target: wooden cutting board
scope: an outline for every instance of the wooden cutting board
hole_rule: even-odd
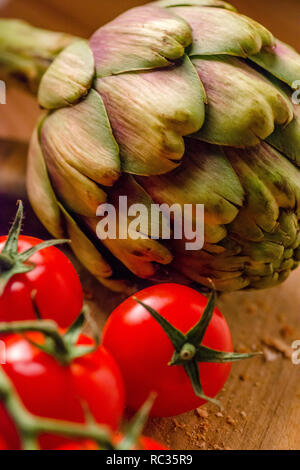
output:
[[[211,405],[204,406],[200,412],[192,412],[176,418],[150,420],[146,430],[149,435],[158,438],[174,449],[300,449],[300,366],[293,365],[290,356],[290,346],[295,339],[300,339],[300,270],[297,270],[281,287],[258,292],[239,293],[223,295],[218,302],[230,325],[236,350],[264,350],[264,357],[233,365],[231,377],[219,397],[225,410],[221,413]],[[26,198],[24,182],[26,144],[20,143],[11,159],[13,145],[7,139],[24,141],[28,140],[39,111],[34,99],[9,84],[6,106],[0,105],[0,186],[0,234],[6,233],[8,225],[14,215],[16,198]],[[125,9],[146,2],[135,0],[85,0],[84,5],[80,2],[69,0],[11,0],[0,12],[0,16],[21,17],[41,26],[69,31],[76,34],[88,36],[97,27]],[[300,48],[298,31],[299,27],[300,5],[298,0],[270,0],[258,1],[239,0],[234,2],[241,10],[262,22],[282,39]],[[100,327],[114,307],[122,301],[123,297],[110,293],[87,274],[81,267],[77,266],[84,285],[86,299]],[[24,233],[47,237],[46,233],[32,212],[27,203]]]

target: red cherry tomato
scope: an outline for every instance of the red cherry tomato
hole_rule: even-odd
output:
[[[19,335],[9,335],[4,338],[6,349],[6,364],[1,366],[12,382],[26,408],[33,414],[42,417],[80,423],[84,423],[86,410],[90,412],[96,421],[109,427],[113,430],[117,430],[123,414],[124,406],[124,387],[119,368],[110,354],[102,345],[94,352],[73,360],[69,365],[62,365],[53,357],[43,352],[31,344],[26,338]],[[10,449],[20,449],[20,441],[15,425],[2,404],[0,402],[0,438],[4,439]],[[38,437],[41,449],[52,449],[65,444],[73,440],[56,435],[45,434]],[[92,339],[81,335],[77,344],[93,344]],[[31,340],[36,342],[40,341],[40,334],[31,333],[27,335]]]
[[[7,284],[3,293],[0,297],[0,322],[31,320],[36,318],[32,300],[32,294],[35,293],[35,302],[42,318],[55,320],[58,325],[64,328],[69,327],[79,315],[82,308],[83,300],[82,290],[79,278],[72,264],[66,256],[59,250],[55,247],[48,247],[34,254],[28,261],[34,264],[35,268],[31,271],[27,273],[14,275]],[[43,241],[36,238],[20,235],[18,242],[18,252],[21,253]],[[3,249],[8,236],[2,236],[0,239],[0,254]]]
[[[7,445],[4,439],[5,438],[0,437],[0,451],[3,450],[9,450]]]
[[[131,296],[115,309],[105,326],[103,333],[103,344],[111,353],[119,365],[125,382],[127,401],[128,406],[136,410],[144,403],[152,390],[158,394],[151,413],[155,416],[174,416],[194,409],[206,402],[195,395],[190,381],[183,366],[168,366],[174,351],[174,347],[162,328],[143,306],[139,305]],[[141,291],[134,296],[154,309],[178,329],[186,333],[199,321],[207,304],[207,298],[190,288],[175,284],[160,284]],[[206,331],[202,344],[207,347],[221,351],[232,352],[233,348],[230,331],[226,321],[218,309],[215,309],[210,323]],[[231,368],[231,363],[199,363],[200,378],[205,395],[213,398],[223,387],[229,375]]]
[[[64,450],[68,451],[91,450],[99,450],[99,448],[95,442],[87,440],[83,441],[71,441],[67,443],[63,444],[54,449],[53,450],[65,451]]]
[[[99,448],[94,441],[81,441],[83,442],[74,441],[75,442],[70,442],[60,446],[56,450],[99,450]],[[141,436],[139,440],[139,444],[136,449],[143,450],[167,450],[169,449],[157,441],[153,439],[143,436]],[[118,442],[122,436],[118,435],[116,441]]]
[[[169,449],[159,442],[151,438],[145,436],[141,436],[139,437],[137,445],[131,450],[167,450]],[[124,436],[122,433],[118,433],[114,438],[114,443],[116,444],[120,442]]]
[[[146,437],[142,436],[140,439],[141,446],[142,450],[168,450],[168,448],[157,441],[153,439]]]

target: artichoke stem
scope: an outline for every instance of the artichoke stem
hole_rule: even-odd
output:
[[[34,27],[27,23],[19,20],[1,19],[0,22],[0,74],[2,79],[13,77],[23,84],[25,83],[31,92],[36,94],[42,76],[58,54],[68,45],[78,38],[62,33],[54,32],[41,29]]]

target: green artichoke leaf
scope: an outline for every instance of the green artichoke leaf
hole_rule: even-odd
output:
[[[162,7],[169,8],[180,6],[204,6],[222,8],[234,11],[236,11],[235,7],[234,7],[230,4],[224,1],[220,0],[159,0],[159,1],[152,3],[158,5]]]
[[[102,97],[109,116],[113,131],[120,148],[121,165],[124,172],[141,175],[163,174],[177,167],[184,153],[184,142],[182,137],[190,134],[200,129],[204,121],[204,105],[205,95],[203,87],[195,69],[186,55],[182,62],[171,68],[156,70],[151,72],[129,73],[98,79],[96,85],[98,91]]]
[[[43,151],[55,190],[70,209],[74,210],[80,214],[93,217],[99,204],[106,201],[106,194],[96,183],[110,186],[118,179],[120,166],[118,152],[118,147],[113,137],[108,118],[101,98],[96,91],[91,90],[87,98],[78,104],[67,108],[62,108],[52,113],[46,118],[41,131],[41,139]]]
[[[272,48],[265,48],[258,54],[250,57],[251,60],[269,72],[273,75],[293,88],[297,86],[293,84],[300,79],[300,56],[293,48],[279,40],[276,40],[276,46]]]
[[[261,140],[266,138],[273,133],[276,124],[285,125],[289,124],[293,118],[293,109],[290,100],[267,80],[257,72],[236,57],[218,56],[207,56],[200,58],[193,58],[192,61],[206,90],[208,100],[205,123],[201,129],[195,136],[200,139],[215,144],[238,147],[253,146],[259,144]]]
[[[259,195],[258,184],[258,179],[262,182],[272,195],[280,209],[293,210],[299,217],[300,213],[300,177],[299,170],[283,155],[266,143],[262,143],[260,146],[244,149],[225,148],[226,154],[234,168],[240,173],[240,178],[242,178],[241,171],[238,167],[242,162],[248,167],[243,170],[244,175],[247,179],[247,173],[251,173],[248,177],[249,181],[254,172],[256,180],[256,190],[254,184],[252,187],[252,192],[257,191],[259,197],[268,196],[267,191]],[[258,213],[274,209],[274,217],[277,212],[273,203],[270,198],[268,204],[263,202],[262,198],[260,206],[255,205],[254,201],[252,211],[259,223],[267,232],[272,230],[272,221],[269,228],[267,225],[267,219],[263,225],[262,214]],[[257,207],[261,207],[264,209],[257,212]],[[245,179],[242,183],[246,184]],[[271,212],[269,214],[271,218]]]
[[[273,276],[274,272],[274,268],[272,263],[264,263],[251,260],[248,257],[248,261],[245,266],[245,273],[251,277],[254,276],[259,276],[268,277]]]
[[[218,279],[212,278],[212,279],[217,290],[221,292],[223,291],[226,292],[232,292],[244,289],[248,287],[249,287],[250,281],[249,279],[242,275],[241,276],[233,279]],[[211,278],[207,278],[205,286],[209,287],[209,283]],[[199,281],[197,282],[201,282],[199,276]]]
[[[282,244],[286,248],[292,247],[297,240],[297,236],[299,229],[299,225],[298,218],[293,211],[282,211],[278,220],[278,223],[274,230],[270,233],[265,233],[264,235],[266,240],[277,242]],[[294,248],[290,250],[286,250],[283,256],[287,259],[293,256],[293,252]]]
[[[63,221],[56,197],[50,182],[47,169],[39,140],[39,124],[34,131],[31,139],[28,156],[27,165],[27,178],[26,182],[27,186],[27,193],[31,204],[35,212],[48,231],[55,237],[59,239],[65,238],[65,235],[63,227]]]
[[[190,27],[183,19],[176,16],[170,11],[154,6],[147,5],[129,10],[95,32],[90,41],[90,45],[95,57],[96,70],[98,78],[133,71],[148,70],[172,65],[173,61],[183,56],[185,52],[185,48],[192,43],[192,33]]]
[[[279,214],[279,209],[278,204],[274,196],[270,190],[266,185],[266,176],[262,179],[251,166],[251,156],[255,151],[255,155],[259,155],[264,152],[262,146],[258,146],[253,149],[243,149],[223,148],[241,183],[246,195],[244,205],[240,211],[238,216],[231,225],[230,231],[237,234],[246,240],[257,241],[261,241],[264,237],[263,230],[270,232],[275,228]],[[262,207],[262,211],[257,209]]]
[[[265,263],[272,263],[282,259],[284,252],[284,246],[278,243],[271,242],[266,240],[258,243],[254,243],[243,241],[243,253],[248,256],[255,261]]]
[[[264,277],[259,276],[251,278],[251,288],[254,289],[265,289],[275,287],[281,283],[287,278],[290,273],[290,269],[285,275],[283,278],[282,273],[275,272],[273,275],[271,275]]]
[[[173,264],[185,274],[190,279],[208,287],[212,286],[210,285],[212,280],[217,290],[222,291],[230,291],[243,289],[249,285],[250,281],[243,274],[244,264],[250,259],[246,256],[225,257],[224,255],[211,254],[202,250],[198,252],[186,252],[184,253],[176,252]]]
[[[273,146],[282,153],[286,155],[290,159],[298,166],[300,166],[300,105],[293,105],[294,111],[294,118],[290,124],[285,127],[277,126],[273,134],[272,134],[267,138],[267,142]]]
[[[273,46],[275,42],[273,35],[266,29],[258,23],[243,15],[224,9],[214,9],[207,7],[178,7],[172,9],[177,15],[185,19],[192,29],[193,35],[193,43],[189,52],[190,57],[195,56],[225,54],[247,58],[248,56],[259,53],[262,47],[267,46]]]
[[[86,95],[91,87],[95,72],[93,55],[87,41],[81,40],[71,44],[59,54],[44,74],[41,81],[38,93],[38,99],[40,106],[46,109],[55,109],[71,105],[79,101],[82,97]]]
[[[244,195],[244,191],[236,174],[221,148],[189,139],[186,140],[186,152],[182,164],[177,170],[165,175],[144,177],[140,177],[139,181],[154,201],[160,204],[166,203],[170,206],[174,204],[179,203],[182,207],[186,204],[204,204],[205,208],[205,223],[209,225],[230,224],[237,215],[239,208],[243,205]]]
[[[226,225],[221,225],[209,223],[206,220],[204,228],[204,239],[207,243],[212,244],[216,244],[224,240],[227,235],[227,230],[225,226]]]
[[[194,222],[196,204],[204,204],[205,216],[205,242],[210,243],[216,243],[225,238],[227,234],[225,225],[231,223],[236,217],[244,199],[244,191],[234,170],[220,148],[189,139],[186,144],[186,152],[182,165],[176,170],[166,175],[145,177],[140,177],[139,181],[156,203],[161,204],[165,203],[169,205],[180,204],[184,212],[184,204],[191,204],[194,208],[192,217]]]

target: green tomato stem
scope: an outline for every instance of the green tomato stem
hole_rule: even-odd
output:
[[[196,347],[192,344],[188,343],[185,343],[180,352],[180,358],[184,361],[189,361],[194,358],[195,355],[197,350],[196,351]]]
[[[59,333],[57,324],[51,320],[43,321],[38,320],[36,321],[32,321],[0,323],[0,334],[14,333],[15,334],[32,332],[36,332],[41,333],[45,336],[49,338],[53,341],[55,345],[56,351],[60,356],[68,355],[69,352],[64,340],[63,336]]]
[[[13,420],[17,428],[21,441],[23,450],[39,450],[38,440],[38,436],[43,433],[57,434],[66,437],[75,438],[90,439],[94,441],[103,449],[111,450],[115,449],[111,439],[111,433],[105,427],[94,423],[80,424],[42,418],[32,415],[24,406],[12,384],[2,368],[0,368],[0,400],[4,405],[8,413]]]
[[[22,334],[32,332],[42,333],[45,337],[51,340],[51,342],[45,342],[45,344],[38,344],[32,341],[28,337],[27,339],[33,346],[54,357],[63,365],[68,365],[76,358],[84,356],[95,351],[99,344],[96,337],[95,340],[95,344],[88,346],[81,346],[76,344],[79,335],[85,319],[85,314],[87,307],[85,307],[78,318],[70,328],[65,335],[61,335],[57,324],[50,320],[40,321],[42,320],[17,322],[0,323],[0,334],[8,334],[12,333],[17,334]]]
[[[5,254],[0,254],[0,273],[9,271],[13,268],[15,263],[14,262],[11,258],[11,257]]]

